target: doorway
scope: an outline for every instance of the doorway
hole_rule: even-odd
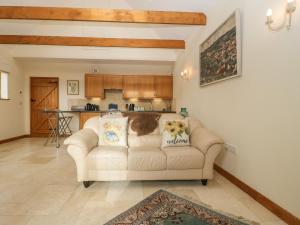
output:
[[[59,103],[59,89],[58,91],[59,83],[59,79],[56,77],[31,77],[30,80],[30,124],[31,136],[43,137],[48,135],[50,131],[48,121],[47,114],[42,111],[45,109],[58,109]]]

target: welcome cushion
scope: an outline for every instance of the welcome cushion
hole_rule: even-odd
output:
[[[176,146],[189,146],[190,144],[189,138],[188,119],[183,119],[185,120],[165,120],[163,123],[162,142],[162,148]]]

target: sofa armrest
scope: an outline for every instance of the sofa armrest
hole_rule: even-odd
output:
[[[66,139],[64,142],[65,145],[73,145],[78,147],[82,149],[88,153],[91,149],[97,145],[98,141],[98,135],[91,129],[82,129]]]
[[[212,132],[207,129],[203,127],[198,127],[192,132],[191,137],[191,145],[195,147],[201,151],[204,155],[205,157],[205,161],[203,169],[203,179],[212,179],[213,177],[213,169],[214,163],[216,158],[222,150],[223,148],[224,141],[219,137]]]
[[[86,159],[89,152],[97,145],[98,141],[98,137],[96,133],[91,129],[83,129],[74,134],[68,138],[64,141],[64,144],[68,146],[67,150],[70,155],[74,160],[76,165],[77,173],[77,179],[79,182],[84,181],[88,181],[87,168],[87,164]]]
[[[224,143],[224,141],[218,136],[212,132],[207,129],[203,127],[198,127],[192,132],[191,137],[191,145],[197,148],[205,155],[206,155],[209,149],[214,145],[218,144],[223,145]]]

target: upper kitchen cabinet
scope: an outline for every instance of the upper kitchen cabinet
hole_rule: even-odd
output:
[[[104,89],[111,90],[122,90],[123,88],[123,76],[121,75],[103,75],[103,81]]]
[[[138,92],[139,98],[144,99],[153,99],[155,96],[155,89],[154,76],[144,75],[146,76],[139,76],[138,79]]]
[[[104,98],[104,91],[103,76],[99,75],[91,74],[86,74],[85,77],[85,97],[88,98]]]
[[[155,98],[170,99],[170,100],[173,99],[173,76],[154,76],[155,84]]]
[[[124,76],[123,77],[123,97],[126,99],[133,98],[146,99],[150,99],[154,98],[155,89],[154,77],[145,75],[146,76],[140,75],[126,75]]]
[[[137,76],[125,75],[127,76],[123,76],[123,98],[127,99],[132,98],[137,98],[139,97],[138,86],[138,76]]]

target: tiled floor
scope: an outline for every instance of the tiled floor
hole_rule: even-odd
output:
[[[100,225],[119,214],[159,189],[165,189],[176,194],[210,205],[214,208],[231,214],[238,215],[265,225],[280,225],[284,224],[281,220],[233,185],[220,175],[216,173],[215,180],[209,182],[208,186],[202,186],[199,181],[187,181],[135,182],[96,182],[89,189],[84,189],[82,184],[76,182],[74,163],[67,153],[65,147],[56,152],[55,146],[43,147],[44,139],[34,138],[36,139],[24,139],[9,143],[0,145],[0,225]]]

